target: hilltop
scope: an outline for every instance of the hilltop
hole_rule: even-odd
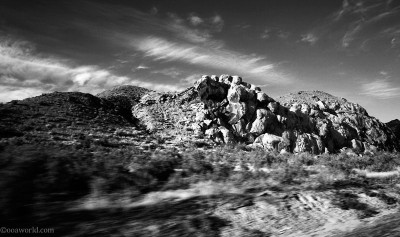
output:
[[[147,93],[151,92],[151,90],[144,88],[136,86],[130,85],[124,85],[120,86],[114,87],[108,90],[106,90],[96,95],[97,97],[102,98],[111,99],[117,97],[125,97],[129,99],[132,103],[139,101],[142,96]]]

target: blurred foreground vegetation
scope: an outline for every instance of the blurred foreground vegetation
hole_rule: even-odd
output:
[[[372,171],[391,171],[400,166],[400,155],[396,153],[380,153],[361,157],[342,154],[314,156],[307,153],[298,155],[289,154],[283,155],[260,150],[247,151],[244,146],[222,147],[211,150],[201,150],[195,149],[184,152],[172,151],[162,151],[144,152],[135,148],[111,149],[100,146],[96,149],[73,149],[69,146],[57,146],[7,145],[0,148],[0,208],[2,224],[13,225],[27,225],[48,223],[50,218],[53,224],[62,226],[62,218],[58,220],[53,218],[54,213],[61,213],[77,204],[77,201],[88,196],[113,200],[128,200],[132,202],[140,199],[143,195],[151,192],[184,189],[201,182],[211,181],[249,190],[265,188],[283,189],[288,186],[318,190],[333,188],[353,181],[361,185],[379,185],[394,186],[400,181],[398,176],[383,179],[367,181],[356,176],[352,173],[353,168]]]

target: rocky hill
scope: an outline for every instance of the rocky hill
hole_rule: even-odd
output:
[[[97,139],[104,137],[116,143],[131,146],[160,148],[175,148],[192,146],[201,147],[208,147],[221,144],[245,143],[250,150],[258,148],[285,153],[296,153],[309,152],[314,154],[335,153],[342,151],[357,153],[379,150],[399,150],[399,143],[394,133],[399,131],[395,121],[386,125],[375,118],[368,115],[367,111],[359,105],[320,91],[304,91],[293,93],[274,99],[270,97],[259,88],[245,82],[238,76],[220,75],[222,76],[204,76],[191,87],[179,93],[161,93],[134,86],[121,86],[102,92],[96,96],[75,92],[56,92],[18,101],[13,101],[0,106],[0,129],[2,139],[14,139],[20,137],[25,142],[49,141],[60,142],[64,144],[78,144],[80,138],[91,137]]]
[[[398,148],[397,139],[391,130],[377,119],[368,115],[367,111],[359,105],[320,91],[304,91],[279,97],[275,100],[255,86],[242,81],[241,77],[237,76],[221,75],[221,77],[213,76],[203,76],[194,86],[179,94],[165,93],[148,93],[132,109],[132,113],[148,130],[167,133],[171,136],[171,132],[180,139],[188,139],[187,134],[197,137],[204,137],[212,140],[218,144],[224,144],[243,142],[254,148],[258,147],[269,150],[275,150],[282,153],[287,152],[299,153],[306,152],[317,154],[344,151],[359,153],[373,151],[379,149],[392,151]]]
[[[127,114],[120,111],[117,104],[105,99],[99,98],[90,94],[75,92],[56,92],[21,100],[15,100],[0,106],[0,142],[23,144],[42,144],[53,143],[71,145],[80,144],[89,137],[92,139],[103,139],[103,137],[109,137],[115,133],[118,129],[129,127],[129,130],[134,130],[134,125],[131,114]]]

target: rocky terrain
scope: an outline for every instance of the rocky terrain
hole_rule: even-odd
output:
[[[367,111],[359,105],[320,91],[304,91],[279,97],[275,100],[255,86],[242,81],[242,77],[236,76],[223,75],[219,78],[206,76],[196,82],[195,86],[179,94],[164,94],[155,92],[145,95],[132,110],[133,115],[150,131],[156,130],[168,132],[173,126],[179,131],[192,131],[195,136],[203,135],[218,144],[226,144],[242,142],[249,144],[253,148],[258,147],[283,153],[287,152],[296,153],[309,152],[313,154],[332,153],[343,151],[353,152],[357,154],[370,151],[383,150],[393,151],[399,149],[396,136],[386,125],[375,118],[368,115]]]
[[[374,236],[396,236],[400,201],[400,163],[398,133],[398,120],[385,124],[370,115],[359,105],[320,91],[305,91],[272,98],[255,86],[247,83],[237,76],[222,75],[218,76],[203,76],[193,86],[181,92],[162,93],[131,86],[121,86],[96,95],[74,92],[56,92],[0,105],[0,190],[0,220],[7,226],[33,226],[54,227],[57,236],[295,236],[363,236],[367,231]]]

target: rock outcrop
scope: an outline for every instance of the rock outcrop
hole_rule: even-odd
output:
[[[197,112],[197,123],[193,126],[206,134],[217,142],[248,142],[254,147],[261,147],[271,150],[300,153],[309,152],[316,154],[327,152],[337,152],[344,148],[350,148],[358,152],[374,149],[392,150],[397,149],[396,138],[391,130],[377,119],[368,115],[367,111],[361,106],[319,91],[309,92],[300,92],[281,97],[275,100],[255,86],[244,82],[241,77],[237,76],[222,75],[221,78],[205,76],[195,83],[195,89],[198,93],[200,100],[205,104],[205,110]],[[217,136],[222,130],[225,136]]]
[[[318,91],[293,93],[276,99],[271,98],[258,87],[245,82],[238,76],[221,75],[220,77],[214,76],[204,76],[196,82],[194,86],[180,93],[159,93],[153,92],[143,96],[139,103],[132,108],[133,115],[150,131],[159,131],[169,127],[174,129],[175,133],[185,133],[188,140],[194,137],[202,137],[213,140],[217,144],[245,143],[254,148],[258,147],[279,152],[291,152],[295,153],[308,152],[315,154],[340,152],[342,150],[351,149],[356,153],[379,149],[392,151],[398,149],[398,142],[396,137],[386,125],[375,118],[368,115],[367,111],[359,105],[323,92]],[[189,139],[188,132],[192,135]]]

